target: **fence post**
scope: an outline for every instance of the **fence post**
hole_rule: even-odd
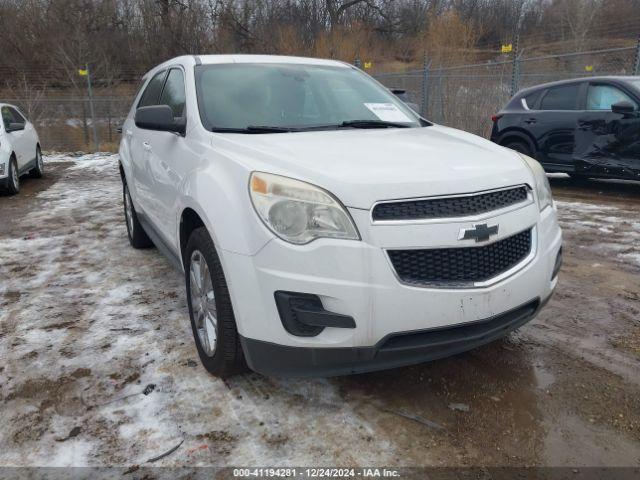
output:
[[[639,34],[637,43],[636,47],[635,60],[633,75],[640,75],[640,34]]]
[[[423,63],[422,89],[422,94],[421,115],[426,118],[428,114],[428,105],[429,83],[429,74],[431,62],[428,59],[425,53]]]
[[[362,69],[362,63],[360,58],[358,57],[357,57],[354,62],[354,66],[359,69]]]
[[[510,91],[512,97],[517,93],[518,89],[519,81],[519,69],[520,65],[519,52],[519,33],[516,33],[515,39],[513,47],[513,60],[512,69],[511,92]]]
[[[94,144],[96,151],[99,151],[99,143],[97,131],[97,127],[95,113],[93,96],[91,78],[91,73],[89,69],[89,64],[87,63],[85,68],[87,73],[86,73],[88,85],[88,92],[90,108],[90,112],[92,123],[93,136]]]

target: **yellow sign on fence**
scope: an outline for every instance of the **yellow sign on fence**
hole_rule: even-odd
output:
[[[371,69],[372,67],[372,62],[365,62],[364,64],[364,68],[367,69]]]
[[[88,70],[86,69],[79,69],[78,72],[79,75],[82,76],[87,76],[88,74]]]
[[[513,46],[512,44],[508,44],[506,45],[502,45],[501,48],[501,53],[511,53],[513,50]]]
[[[585,71],[590,72],[592,72],[594,68],[592,65],[588,65],[586,66],[585,67]]]

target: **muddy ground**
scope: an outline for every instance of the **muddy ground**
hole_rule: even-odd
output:
[[[120,185],[114,156],[47,157],[47,175],[43,180],[25,180],[20,196],[0,198],[0,465],[141,465],[180,444],[174,452],[153,465],[353,465],[438,466],[491,465],[640,466],[640,184],[609,181],[576,181],[560,176],[551,179],[564,232],[565,262],[554,298],[536,320],[501,341],[453,358],[403,369],[331,379],[297,380],[273,379],[250,373],[224,381],[209,376],[199,364],[190,329],[182,279],[156,250],[138,251],[129,248],[121,211]]]

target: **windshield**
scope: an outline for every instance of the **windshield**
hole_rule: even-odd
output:
[[[258,126],[295,130],[345,127],[344,122],[365,121],[369,127],[384,126],[385,122],[390,122],[387,126],[416,127],[421,126],[418,116],[389,91],[358,70],[351,68],[335,66],[287,64],[217,64],[196,66],[196,84],[201,120],[208,130],[243,130]]]

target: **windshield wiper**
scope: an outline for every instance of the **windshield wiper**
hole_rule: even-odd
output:
[[[289,127],[269,126],[255,125],[251,125],[244,128],[213,127],[211,130],[212,132],[223,133],[243,133],[247,134],[268,133],[285,133],[289,132],[298,131],[298,129]]]
[[[342,122],[341,127],[364,128],[409,128],[412,126],[404,123],[402,123],[385,121],[381,120],[350,120]]]

